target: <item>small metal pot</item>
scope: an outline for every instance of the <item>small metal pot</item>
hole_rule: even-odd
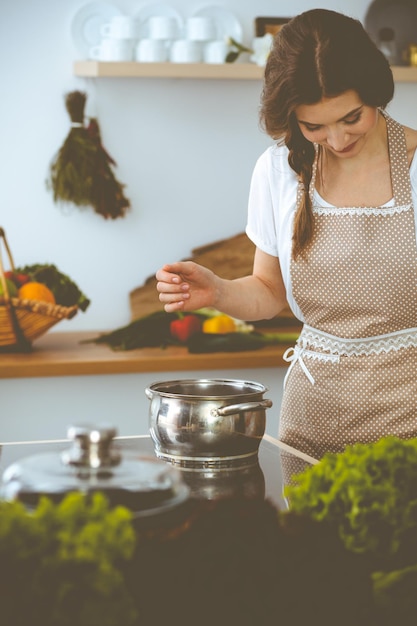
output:
[[[262,398],[267,388],[261,384],[250,381],[223,379],[188,379],[153,383],[144,391],[150,400],[149,420],[150,434],[158,457],[189,467],[206,467],[223,465],[227,467],[230,463],[243,462],[257,454],[265,429],[266,419],[264,410],[272,406],[272,402]]]

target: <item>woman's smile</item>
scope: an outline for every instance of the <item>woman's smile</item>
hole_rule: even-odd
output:
[[[335,150],[333,149],[334,152],[338,154],[343,154],[351,152],[355,147],[357,144],[359,140],[356,140],[348,145],[347,147],[341,150]]]
[[[346,156],[351,157],[359,153],[367,140],[373,133],[377,126],[378,114],[377,108],[365,105],[354,90],[350,90],[331,98],[324,98],[317,103],[306,105],[300,105],[295,109],[296,116],[301,132],[307,140],[320,145],[338,157]]]

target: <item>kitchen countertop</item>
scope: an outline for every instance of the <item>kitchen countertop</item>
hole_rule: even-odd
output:
[[[92,375],[205,370],[244,368],[250,369],[287,366],[283,359],[283,355],[289,344],[269,345],[258,350],[233,353],[220,352],[205,354],[190,354],[186,347],[172,346],[165,348],[145,348],[126,351],[113,351],[108,346],[80,342],[95,338],[101,333],[90,331],[77,332],[49,332],[34,342],[32,353],[0,353],[0,378],[20,378]],[[279,328],[283,332],[293,332],[297,329],[292,326]]]

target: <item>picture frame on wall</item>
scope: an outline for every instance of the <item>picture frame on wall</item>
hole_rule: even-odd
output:
[[[288,17],[255,17],[255,37],[262,37],[268,33],[275,35],[282,27],[286,23],[292,18]]]

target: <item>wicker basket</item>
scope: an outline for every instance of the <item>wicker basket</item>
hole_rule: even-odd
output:
[[[8,245],[4,230],[0,226],[0,282],[4,294],[0,298],[0,352],[29,352],[32,348],[32,342],[45,333],[60,320],[72,318],[78,311],[78,305],[69,307],[32,300],[10,297],[7,286],[1,248],[4,244],[11,272],[15,269],[10,249]]]

